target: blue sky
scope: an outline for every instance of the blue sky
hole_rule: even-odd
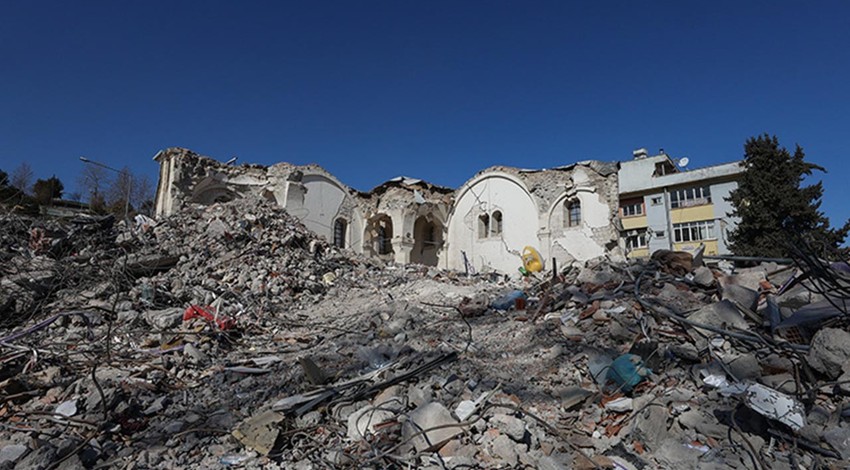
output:
[[[777,135],[785,146],[803,145],[810,161],[826,166],[824,210],[836,225],[850,217],[845,153],[850,111],[850,2],[478,2],[403,1],[291,2],[147,1],[143,2],[37,1],[0,2],[0,168],[8,172],[27,160],[40,178],[56,173],[72,188],[81,166],[79,155],[156,177],[157,168],[150,158],[161,148],[178,145],[224,160],[236,155],[243,162],[269,164],[281,161],[321,164],[356,189],[368,189],[400,173],[456,187],[482,168],[498,164],[526,167],[551,167],[585,159],[626,160],[637,146],[690,158],[692,168],[740,159],[745,139],[764,132]]]

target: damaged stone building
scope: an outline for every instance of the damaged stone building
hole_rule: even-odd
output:
[[[168,216],[188,204],[209,204],[237,199],[250,194],[262,196],[284,208],[311,230],[342,248],[370,256],[400,263],[414,263],[461,271],[514,273],[522,264],[521,256],[526,247],[534,248],[547,265],[554,260],[560,264],[591,259],[605,254],[620,257],[635,247],[627,244],[631,226],[624,228],[621,192],[618,181],[624,179],[622,164],[614,162],[586,161],[544,170],[531,170],[508,167],[491,167],[478,173],[456,190],[405,177],[394,178],[367,192],[353,190],[318,165],[296,165],[281,163],[269,166],[251,165],[232,166],[182,148],[171,148],[158,152],[154,159],[161,165],[156,200],[156,217]]]

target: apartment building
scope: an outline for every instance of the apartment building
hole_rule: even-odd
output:
[[[738,161],[686,171],[687,159],[676,161],[662,151],[659,155],[649,156],[645,148],[634,151],[632,160],[621,162],[618,174],[619,196],[619,228],[625,251],[628,257],[645,257],[660,249],[685,250],[693,249],[704,243],[707,255],[730,253],[727,244],[728,234],[736,225],[736,220],[728,215],[733,210],[727,199],[730,192],[737,187],[737,180],[743,171]]]

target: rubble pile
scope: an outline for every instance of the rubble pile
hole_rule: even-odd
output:
[[[278,309],[291,302],[316,300],[335,279],[351,269],[350,257],[306,229],[300,222],[272,203],[260,198],[249,202],[244,200],[209,206],[193,205],[176,216],[164,220],[142,235],[127,241],[141,246],[137,257],[130,257],[139,266],[162,272],[143,279],[137,285],[146,286],[169,297],[175,297],[188,304],[209,304],[218,296],[269,309]]]
[[[841,266],[765,262],[745,267],[682,252],[657,252],[651,261],[617,262],[604,258],[517,280],[495,275],[467,276],[416,265],[385,265],[341,251],[316,238],[287,214],[260,200],[192,207],[163,221],[140,220],[132,226],[90,222],[86,233],[55,229],[33,245],[31,227],[3,232],[3,261],[28,270],[77,271],[73,282],[54,276],[51,293],[40,296],[34,311],[0,331],[0,468],[542,468],[546,469],[755,468],[844,468],[850,461],[850,339],[844,298],[822,288],[826,271],[829,284],[850,286]],[[4,270],[3,295],[15,297],[7,288],[10,273]],[[20,314],[6,307],[3,316]]]

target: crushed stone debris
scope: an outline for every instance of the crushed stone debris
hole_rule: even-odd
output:
[[[849,456],[850,400],[850,335],[846,309],[849,278],[826,262],[815,271],[810,258],[796,270],[773,262],[710,260],[684,252],[657,252],[651,259],[617,262],[600,258],[522,277],[485,273],[470,275],[416,265],[395,265],[336,248],[266,199],[247,197],[234,202],[189,206],[165,219],[134,224],[103,217],[82,217],[68,221],[0,214],[0,465],[4,468],[549,468],[840,468]],[[824,275],[834,290],[816,289]]]

